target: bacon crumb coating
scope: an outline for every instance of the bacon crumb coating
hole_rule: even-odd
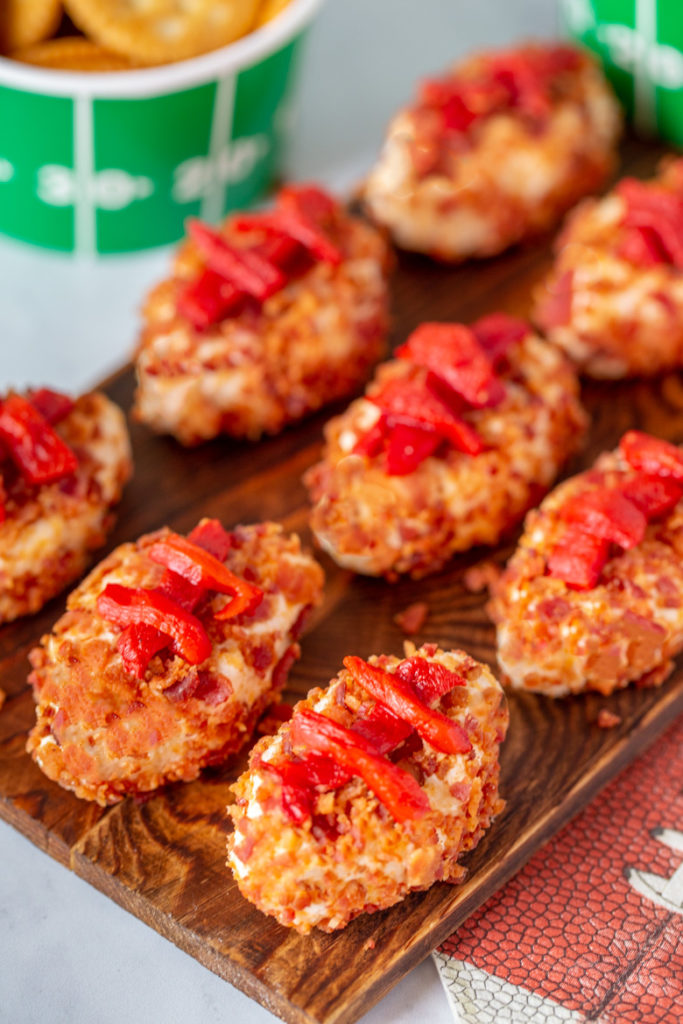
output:
[[[579,402],[577,377],[569,362],[532,332],[511,345],[500,378],[506,392],[497,406],[468,410],[461,415],[484,441],[484,450],[475,455],[452,449],[427,458],[408,475],[388,475],[381,457],[352,453],[357,441],[379,420],[380,410],[368,399],[391,380],[422,374],[401,358],[381,364],[364,397],[354,401],[345,412],[327,422],[323,460],[310,469],[305,478],[312,504],[311,526],[318,543],[339,565],[358,573],[395,579],[402,573],[418,578],[437,571],[455,554],[480,544],[493,545],[516,524],[552,483],[561,465],[580,446],[588,420]]]
[[[132,472],[131,450],[124,415],[118,407],[101,393],[95,392],[66,403],[72,408],[54,426],[55,432],[77,457],[76,471],[59,479],[38,485],[30,483],[8,464],[3,465],[0,478],[0,497],[5,517],[0,516],[0,622],[10,621],[20,616],[34,613],[80,575],[89,563],[93,551],[103,544],[115,518],[113,511]]]
[[[147,555],[152,545],[174,535],[166,528],[114,549],[69,596],[66,612],[30,655],[37,719],[26,748],[47,776],[84,799],[95,800],[102,805],[116,803],[129,794],[143,794],[172,781],[192,781],[205,766],[222,762],[248,741],[260,715],[282,690],[289,669],[300,653],[297,641],[310,610],[322,600],[323,574],[317,563],[302,551],[297,535],[286,536],[275,523],[236,527],[224,565],[262,590],[264,596],[255,611],[224,622],[214,615],[225,596],[205,593],[193,612],[207,632],[212,653],[200,664],[192,665],[168,648],[152,656],[141,679],[127,671],[116,643],[122,634],[97,609],[98,598],[107,584],[158,588],[166,570]]]
[[[405,654],[460,674],[463,682],[438,699],[437,709],[462,727],[471,744],[468,753],[443,754],[414,734],[392,756],[392,763],[408,772],[418,785],[426,804],[421,818],[398,823],[361,778],[354,777],[337,788],[315,792],[312,817],[296,825],[290,818],[279,776],[263,764],[279,765],[286,760],[293,722],[302,711],[315,711],[343,726],[352,727],[372,701],[346,668],[324,689],[315,688],[295,707],[293,717],[275,736],[262,738],[252,751],[249,767],[233,787],[237,800],[229,807],[236,829],[228,841],[229,861],[241,893],[263,912],[304,934],[316,927],[329,932],[343,927],[357,915],[390,907],[412,891],[428,889],[435,881],[460,882],[466,872],[457,860],[476,845],[504,803],[498,798],[499,749],[508,725],[508,712],[502,690],[490,670],[461,651],[444,652],[431,643],[417,649],[407,642]],[[369,664],[394,674],[403,659],[385,655],[370,657]]]
[[[418,100],[398,113],[390,123],[384,148],[364,187],[364,201],[371,218],[388,228],[397,246],[451,262],[494,255],[525,238],[551,228],[578,199],[599,188],[615,164],[615,146],[622,125],[618,105],[596,63],[589,55],[571,48],[536,45],[475,55],[454,67],[448,76],[423,84]],[[556,62],[558,71],[541,80],[541,94],[524,95],[529,69]],[[503,83],[509,91],[507,104],[481,113],[481,107]],[[444,95],[441,103],[433,101],[435,93]]]
[[[133,415],[157,432],[173,434],[183,445],[195,445],[222,434],[255,440],[265,434],[274,434],[330,402],[357,390],[385,349],[388,326],[387,276],[390,264],[389,247],[378,230],[337,206],[328,234],[342,257],[337,264],[317,259],[259,305],[249,301],[240,311],[199,330],[181,310],[180,294],[202,269],[202,257],[194,241],[188,240],[178,252],[171,276],[152,290],[144,306],[144,324],[136,359],[138,384]],[[228,218],[221,230],[222,237],[237,249],[258,245],[264,235],[256,228],[246,231],[235,227],[235,218]]]
[[[531,690],[554,698],[594,690],[606,696],[632,683],[642,686],[660,686],[673,668],[672,659],[683,647],[683,501],[679,501],[665,517],[649,523],[642,542],[610,557],[595,588],[582,590],[570,588],[563,580],[546,574],[547,560],[563,529],[559,511],[575,494],[632,481],[636,475],[619,451],[601,454],[592,469],[562,482],[537,508],[528,514],[520,543],[494,589],[489,611],[497,627],[497,654],[503,682],[516,689]]]
[[[547,278],[536,291],[533,317],[551,342],[561,347],[577,365],[581,373],[596,378],[616,379],[631,376],[651,376],[683,365],[683,242],[676,262],[668,253],[658,253],[660,239],[654,236],[654,251],[636,252],[631,231],[627,197],[631,182],[628,178],[603,198],[586,200],[571,213],[557,243],[555,263]],[[668,160],[661,163],[659,175],[646,183],[640,184],[643,193],[660,191],[678,202],[680,219],[675,224],[670,213],[664,213],[665,227],[680,236],[683,228],[683,160]],[[645,232],[652,232],[650,225],[643,225]]]

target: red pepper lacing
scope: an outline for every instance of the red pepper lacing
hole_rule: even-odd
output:
[[[236,246],[222,233],[196,220],[188,221],[188,232],[205,264],[198,276],[181,289],[177,303],[178,311],[198,330],[205,330],[224,319],[237,316],[248,303],[262,305],[265,300],[285,286],[291,278],[305,272],[316,260],[336,265],[342,261],[342,253],[330,236],[335,230],[341,207],[331,196],[315,186],[286,187],[279,192],[274,210],[234,216],[226,224],[233,233],[258,233],[261,241]]]
[[[0,468],[5,460],[11,460],[19,474],[27,483],[38,486],[55,482],[73,474],[78,469],[78,461],[74,452],[53,429],[53,425],[65,418],[73,408],[74,404],[70,398],[58,392],[43,388],[29,392],[26,397],[12,393],[0,403]],[[9,474],[5,469],[0,476],[0,523],[6,519],[5,501],[7,496],[4,485]]]
[[[287,759],[276,763],[257,758],[254,765],[275,774],[282,785],[282,807],[291,821],[299,825],[313,817],[316,798],[321,792],[339,788],[356,775],[362,779],[397,822],[420,819],[430,810],[427,798],[413,777],[386,756],[399,750],[405,755],[419,748],[423,739],[437,750],[448,754],[469,753],[472,744],[463,728],[455,721],[430,706],[456,686],[466,685],[466,679],[438,663],[417,655],[402,661],[392,673],[355,657],[344,658],[344,665],[352,677],[374,701],[369,705],[362,705],[350,729],[320,713],[304,709],[295,712],[291,720],[286,746]]]
[[[390,475],[404,475],[413,471],[443,444],[470,454],[479,454],[485,446],[478,434],[461,416],[466,410],[496,406],[505,395],[504,387],[495,370],[503,365],[508,347],[529,333],[530,327],[520,319],[497,313],[482,318],[469,327],[461,324],[423,323],[394,354],[413,365],[418,372],[411,376],[393,378],[366,397],[381,409],[381,415],[372,428],[360,437],[352,453],[373,458],[383,453],[386,472]]]
[[[576,494],[558,511],[564,526],[558,541],[547,560],[547,575],[561,580],[574,589],[591,589],[597,584],[614,546],[627,550],[643,541],[648,522],[667,515],[683,496],[683,455],[675,445],[637,431],[629,431],[622,438],[619,446],[621,454],[635,472],[625,474],[622,482],[612,487],[599,487]]]
[[[422,82],[414,110],[417,129],[416,150],[418,174],[425,175],[437,169],[442,156],[450,150],[458,151],[468,145],[468,135],[477,124],[497,114],[513,111],[536,130],[544,125],[552,112],[555,91],[560,76],[574,71],[580,66],[581,56],[577,50],[565,46],[529,47],[483,56],[475,72],[470,74],[457,72]]]
[[[233,538],[218,521],[206,519],[200,522],[186,539],[172,532],[146,549],[147,556],[166,568],[159,586],[150,589],[126,587],[118,584],[108,584],[97,599],[98,612],[107,620],[122,628],[116,644],[126,670],[137,678],[143,678],[152,656],[166,648],[192,665],[202,664],[211,652],[211,642],[203,624],[193,613],[200,600],[212,591],[229,595],[229,601],[212,616],[221,621],[253,613],[263,598],[262,590],[229,571],[223,563],[233,543]]]
[[[679,191],[666,188],[656,182],[644,182],[631,178],[625,178],[616,186],[616,192],[624,201],[625,209],[618,238],[617,254],[635,265],[643,267],[666,264],[683,270],[683,160],[678,160],[681,170],[678,176],[681,186]]]

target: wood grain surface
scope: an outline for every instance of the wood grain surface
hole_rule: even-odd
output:
[[[477,849],[467,858],[468,880],[456,888],[441,883],[387,911],[362,917],[338,934],[301,937],[274,923],[241,898],[225,864],[229,785],[241,766],[207,772],[198,782],[170,787],[142,804],[129,800],[107,810],[80,801],[45,778],[23,750],[33,719],[33,701],[27,685],[27,652],[63,611],[64,595],[36,615],[0,629],[0,685],[9,696],[0,716],[0,814],[31,840],[214,971],[289,1022],[353,1022],[524,864],[531,854],[651,742],[683,708],[682,668],[658,691],[632,687],[607,699],[595,695],[554,701],[531,695],[510,695],[511,726],[502,757],[502,792],[508,805]],[[302,472],[317,458],[327,412],[256,446],[221,440],[190,451],[132,425],[136,470],[120,509],[118,525],[106,549],[165,523],[185,532],[203,515],[219,517],[227,527],[270,517],[310,539]],[[447,570],[428,580],[394,584],[351,576],[320,556],[327,575],[326,600],[303,643],[303,656],[292,672],[286,694],[291,701],[335,675],[345,654],[401,653],[403,638],[393,616],[416,599],[428,601],[430,615],[416,640],[460,647],[495,666],[494,633],[484,611],[485,594],[471,594],[463,585],[463,569],[491,553],[480,550],[453,561]],[[528,312],[531,289],[549,264],[549,241],[545,239],[496,259],[454,270],[402,255],[394,281],[394,344],[423,319],[469,320],[497,308],[522,316]],[[576,472],[633,425],[683,442],[683,379],[676,373],[652,382],[587,386],[584,398],[594,420],[589,445],[567,470]],[[625,150],[623,169],[645,176],[652,171],[658,153],[631,142]],[[129,368],[106,384],[107,393],[129,410],[134,382]],[[617,728],[602,730],[595,723],[601,707],[608,707],[622,718]],[[494,553],[501,562],[511,549],[511,545]]]

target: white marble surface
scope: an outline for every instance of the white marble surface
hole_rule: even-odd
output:
[[[0,1024],[214,1024],[266,1024],[275,1018],[38,850],[8,826],[0,822]],[[329,0],[312,31],[302,67],[299,115],[289,166],[291,177],[320,180],[340,190],[349,189],[374,159],[389,113],[409,95],[415,78],[440,68],[469,49],[555,32],[554,0],[333,0]],[[0,242],[0,388],[43,382],[78,392],[126,360],[136,334],[136,311],[146,287],[159,277],[168,260],[168,252],[89,263],[51,255],[12,243]],[[408,1024],[421,1017],[433,1024],[450,1024],[452,1017],[431,960],[424,962],[363,1018],[364,1024]]]

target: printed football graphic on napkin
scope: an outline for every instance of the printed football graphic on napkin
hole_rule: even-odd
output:
[[[513,880],[473,915],[433,956],[460,1024],[486,1024],[596,1021],[602,1024],[674,1024],[680,1022],[683,1003],[683,720],[674,727],[533,858]]]

